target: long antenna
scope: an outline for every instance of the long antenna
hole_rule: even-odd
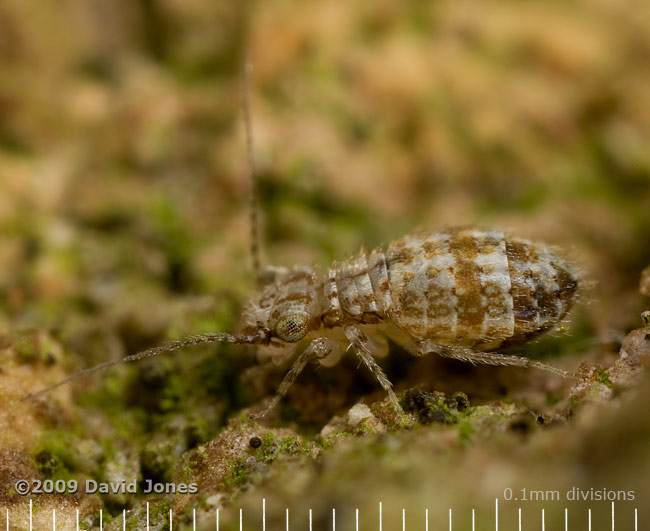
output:
[[[241,81],[243,116],[244,116],[246,145],[249,175],[250,191],[249,199],[250,247],[253,269],[257,285],[260,287],[262,283],[262,277],[260,253],[259,220],[258,212],[259,192],[258,174],[255,166],[250,106],[250,95],[249,76],[253,66],[249,60],[247,52],[244,52],[244,57],[242,62]]]
[[[78,372],[51,386],[25,396],[24,400],[34,399],[49,392],[58,387],[88,375],[95,372],[100,371],[121,363],[129,362],[156,356],[160,354],[202,344],[215,342],[243,344],[251,344],[263,342],[267,339],[263,331],[257,334],[244,336],[242,335],[233,335],[225,333],[190,336],[180,340],[167,342],[160,345],[120,359],[107,362],[101,364]]]

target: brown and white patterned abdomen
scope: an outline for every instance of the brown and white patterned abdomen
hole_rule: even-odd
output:
[[[386,261],[391,304],[388,314],[399,328],[419,339],[428,339],[441,344],[461,346],[481,350],[488,350],[524,342],[558,324],[571,306],[578,284],[577,276],[566,262],[555,255],[545,245],[509,236],[500,231],[471,228],[457,228],[426,236],[409,236],[392,244],[386,252]]]
[[[324,300],[323,323],[328,327],[341,326],[346,323],[375,323],[388,319],[414,339],[429,339],[437,343],[486,350],[522,343],[558,324],[570,308],[578,285],[578,278],[572,268],[545,245],[509,236],[500,231],[471,228],[456,228],[429,235],[408,236],[390,245],[387,251],[375,250],[368,257],[364,254],[330,270],[324,285]]]

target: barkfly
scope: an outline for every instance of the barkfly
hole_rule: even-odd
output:
[[[52,386],[28,396],[37,397],[61,385],[115,365],[207,343],[224,343],[256,345],[266,357],[278,361],[295,358],[272,400],[258,416],[262,417],[278,403],[310,360],[316,360],[325,366],[334,366],[346,350],[351,349],[386,392],[392,405],[400,408],[390,380],[374,359],[388,354],[388,337],[418,357],[431,353],[472,363],[537,368],[567,377],[567,371],[525,357],[499,353],[497,349],[523,344],[558,325],[566,315],[576,298],[580,281],[577,270],[551,247],[514,236],[500,230],[467,226],[405,236],[389,245],[335,264],[323,275],[311,267],[271,268],[272,275],[263,274],[259,255],[257,205],[257,175],[254,162],[248,84],[248,65],[246,61],[242,70],[244,116],[248,165],[251,185],[250,206],[251,254],[260,294],[245,307],[240,333],[203,334],[165,343],[135,354],[81,371]]]

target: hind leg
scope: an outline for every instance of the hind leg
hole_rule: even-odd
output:
[[[540,369],[567,378],[572,376],[568,371],[534,360],[519,356],[488,352],[475,351],[471,349],[462,347],[441,345],[428,340],[422,340],[419,344],[420,351],[419,354],[424,355],[430,353],[435,353],[443,357],[469,362],[475,364],[482,364],[500,366],[511,366]]]

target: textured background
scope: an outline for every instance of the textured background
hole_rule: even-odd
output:
[[[254,351],[217,346],[117,369],[57,391],[35,405],[18,398],[79,369],[183,335],[235,329],[242,305],[254,292],[248,249],[248,189],[238,70],[245,41],[253,62],[251,97],[256,158],[260,174],[264,261],[279,265],[328,264],[418,230],[458,224],[497,226],[562,247],[583,271],[588,285],[567,326],[571,334],[556,334],[529,348],[528,354],[574,371],[582,361],[607,368],[615,361],[624,334],[637,326],[644,301],[638,293],[639,272],[650,263],[650,69],[650,7],[645,2],[602,0],[539,3],[508,1],[354,2],[280,0],[253,3],[246,14],[236,2],[197,0],[5,0],[0,6],[0,368],[0,506],[24,515],[26,500],[10,495],[11,483],[18,477],[175,478],[201,443],[213,450],[227,420],[273,391],[283,372],[239,378],[254,361]],[[228,481],[220,483],[198,465],[193,471],[206,482],[198,497],[172,497],[158,508],[259,506],[260,496],[276,492],[275,504],[304,511],[311,505],[323,519],[337,505],[343,520],[355,504],[375,511],[378,499],[393,499],[393,517],[405,506],[443,521],[448,507],[490,510],[505,487],[647,489],[648,425],[641,395],[608,387],[602,398],[580,410],[572,385],[533,371],[463,367],[431,359],[415,361],[397,350],[385,366],[400,391],[421,383],[446,392],[462,391],[497,420],[473,422],[467,441],[457,427],[430,425],[380,435],[341,427],[352,435],[329,447],[314,435],[362,398],[369,404],[384,397],[351,359],[330,370],[306,371],[271,423],[289,430],[281,437],[302,437],[296,447],[286,444],[268,468],[239,471],[242,454],[220,455]],[[39,497],[42,518],[54,506],[91,514],[143,508],[144,497]],[[554,429],[510,426],[528,411],[553,419]],[[250,430],[235,423],[223,438]]]

